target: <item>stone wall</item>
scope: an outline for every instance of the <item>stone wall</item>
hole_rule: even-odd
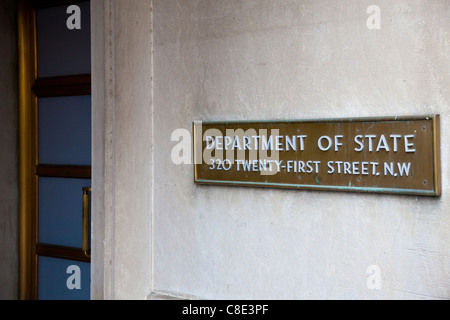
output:
[[[450,286],[448,245],[450,241],[449,173],[450,57],[450,2],[444,1],[285,1],[253,0],[231,1],[192,0],[188,1],[162,0],[154,2],[154,146],[155,153],[154,220],[154,288],[156,292],[216,299],[273,299],[384,298],[389,299],[450,298]],[[443,195],[439,199],[407,196],[200,186],[193,184],[193,170],[191,165],[176,166],[171,161],[171,150],[177,142],[170,142],[171,133],[178,128],[191,129],[193,120],[259,120],[422,115],[441,114],[442,167]],[[368,29],[367,22],[372,15],[366,11],[374,3],[380,8],[380,29]],[[368,283],[379,270],[380,289],[373,289]]]
[[[209,299],[449,299],[450,287],[448,244],[450,240],[449,158],[450,38],[449,2],[445,0],[390,1],[264,0],[105,0],[93,2],[93,166],[93,298],[179,297]],[[170,154],[177,143],[171,141],[172,131],[182,128],[191,131],[194,120],[262,120],[423,115],[441,114],[442,196],[438,198],[391,195],[201,186],[193,184],[193,165],[174,165]],[[366,11],[373,4],[380,8],[380,29],[369,29],[371,14]]]

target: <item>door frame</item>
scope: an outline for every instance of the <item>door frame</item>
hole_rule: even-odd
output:
[[[20,195],[19,212],[19,299],[23,300],[34,299],[37,295],[37,291],[32,288],[37,287],[37,280],[33,271],[37,266],[32,251],[36,236],[35,230],[32,226],[36,225],[35,217],[37,201],[35,197],[36,191],[36,175],[35,171],[37,156],[37,141],[33,133],[37,131],[37,99],[32,90],[32,86],[37,76],[36,13],[30,1],[20,0],[18,4],[18,44],[19,66],[19,108],[20,166],[19,191]]]
[[[32,300],[38,298],[38,255],[87,262],[91,261],[81,249],[42,245],[38,241],[38,177],[53,177],[91,179],[91,168],[86,166],[38,166],[38,97],[46,97],[91,95],[91,74],[46,78],[38,78],[37,67],[37,48],[36,13],[37,9],[71,4],[84,1],[80,0],[18,0],[18,34],[19,78],[19,150],[20,154],[19,167],[20,174],[19,183],[19,300]]]
[[[154,110],[153,95],[153,0],[131,0],[127,1],[105,0],[91,0],[92,146],[92,157],[91,246],[92,250],[91,267],[91,299],[140,299],[151,296],[154,291],[154,191],[154,150],[153,116],[149,109]],[[30,112],[36,105],[36,97],[32,97],[33,82],[36,77],[36,54],[35,31],[30,26],[35,18],[32,2],[42,3],[68,3],[67,0],[19,0],[19,28],[21,65],[20,90],[20,154],[20,281],[20,297],[26,300],[36,296],[36,279],[32,277],[33,259],[32,242],[36,235],[32,233],[33,213],[36,209],[36,199],[29,200],[36,187],[36,143],[31,136],[32,125],[36,126],[37,117],[31,118]],[[124,124],[133,123],[132,130],[122,130]],[[130,27],[132,22],[129,37],[122,32]],[[141,139],[136,139],[135,131],[139,133]],[[123,224],[124,219],[133,223]],[[132,103],[134,112],[129,112]],[[141,163],[147,163],[144,169]],[[129,276],[123,277],[125,271]]]

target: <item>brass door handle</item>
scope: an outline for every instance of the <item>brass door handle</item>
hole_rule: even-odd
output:
[[[83,188],[82,189],[83,193],[82,198],[82,250],[87,258],[90,258],[89,237],[90,233],[89,218],[89,194],[92,190],[91,188],[87,187]]]

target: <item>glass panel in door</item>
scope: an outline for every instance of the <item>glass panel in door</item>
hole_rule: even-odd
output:
[[[90,298],[90,259],[88,251],[83,251],[83,234],[89,238],[90,229],[84,228],[89,222],[83,225],[82,217],[85,200],[83,188],[91,188],[90,175],[80,177],[78,168],[91,168],[91,96],[84,94],[67,96],[63,91],[60,95],[57,81],[53,81],[56,85],[45,92],[53,92],[47,96],[38,96],[37,122],[38,126],[37,139],[38,143],[37,194],[38,201],[36,222],[37,226],[36,246],[37,258],[37,292],[39,300],[77,300]],[[83,74],[90,74],[90,1],[73,2],[79,10],[81,21],[81,29],[71,29],[67,27],[67,21],[73,13],[67,8],[72,4],[37,9],[36,18],[38,80],[64,77],[69,83],[72,76]]]

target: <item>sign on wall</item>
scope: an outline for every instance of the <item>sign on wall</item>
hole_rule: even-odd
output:
[[[441,195],[440,168],[439,115],[435,116],[382,118],[365,119],[361,118],[293,121],[194,122],[194,183],[203,184],[282,188],[351,191],[437,196]]]

